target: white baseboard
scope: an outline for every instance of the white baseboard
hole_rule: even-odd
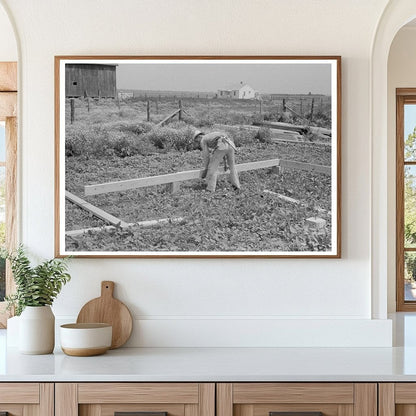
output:
[[[391,320],[345,319],[258,319],[258,317],[242,319],[216,319],[212,317],[208,319],[178,318],[154,319],[148,317],[135,319],[132,336],[125,346],[130,347],[392,347],[392,324]],[[57,328],[61,323],[75,322],[73,317],[57,317]]]

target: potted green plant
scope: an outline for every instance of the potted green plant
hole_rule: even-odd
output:
[[[10,261],[11,268],[16,286],[16,292],[5,298],[9,309],[14,309],[15,315],[19,316],[19,351],[26,354],[44,354],[51,353],[54,348],[54,341],[55,319],[51,307],[53,302],[63,287],[70,279],[68,271],[67,258],[46,260],[36,266],[32,266],[23,246],[19,246],[15,251],[2,254]]]

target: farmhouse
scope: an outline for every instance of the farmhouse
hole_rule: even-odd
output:
[[[250,86],[246,84],[241,81],[239,84],[235,84],[223,89],[218,89],[218,98],[244,99],[254,99],[258,97],[258,92],[256,91]]]
[[[119,91],[118,94],[118,98],[122,100],[123,100],[135,97],[134,96],[134,93],[129,91]]]
[[[106,98],[115,98],[117,89],[116,86],[116,65],[112,64],[66,64],[65,67],[66,78],[65,93],[66,97],[91,97],[95,98],[99,97]]]

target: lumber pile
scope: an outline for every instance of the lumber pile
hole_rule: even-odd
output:
[[[286,136],[290,132],[295,132],[299,135],[304,135],[310,132],[322,140],[326,140],[327,141],[331,140],[332,134],[331,130],[326,128],[311,126],[303,126],[293,125],[288,123],[276,122],[268,122],[262,121],[264,122],[254,122],[253,125],[261,127],[266,127],[268,128],[285,132]]]

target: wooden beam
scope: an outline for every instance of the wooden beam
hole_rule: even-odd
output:
[[[274,129],[283,130],[294,131],[300,133],[306,133],[308,128],[305,126],[300,126],[287,123],[275,122],[254,122],[253,125],[258,126],[268,127]]]
[[[200,170],[189,170],[191,171],[186,171],[169,174],[133,179],[123,181],[111,182],[93,185],[87,185],[84,187],[85,191],[85,195],[94,195],[104,193],[114,192],[165,184],[195,179],[199,178],[202,171]],[[269,160],[245,163],[236,165],[237,172],[240,172],[272,167],[280,165],[280,159],[273,159]],[[219,171],[218,175],[227,174],[230,172]]]
[[[286,202],[292,203],[296,205],[300,204],[300,201],[296,199],[280,194],[266,189],[265,191],[264,189],[264,193],[270,194],[277,197],[277,198],[282,200]]]
[[[281,160],[280,166],[286,168],[298,170],[311,171],[330,175],[331,173],[331,167],[329,166],[322,165],[312,164],[301,162],[285,160]]]
[[[332,131],[329,129],[328,129],[321,127],[310,126],[309,128],[312,133],[323,136],[328,136],[329,139],[332,135]]]
[[[301,144],[310,145],[314,145],[331,146],[331,143],[321,142],[306,141],[302,139],[302,140],[289,139],[285,139],[277,138],[272,137],[271,140],[274,143],[285,142],[290,143]]]
[[[135,223],[124,223],[118,226],[120,228],[128,228],[136,225],[137,226],[148,228],[157,225],[163,225],[171,223],[178,223],[183,221],[184,219],[182,216],[177,218],[167,218],[155,220],[151,220],[143,221]],[[75,237],[86,233],[106,230],[107,231],[116,229],[118,227],[110,225],[111,226],[98,227],[94,227],[83,229],[74,230],[66,231],[65,234],[67,236]]]
[[[124,227],[129,224],[93,205],[73,194],[65,190],[65,198],[67,199],[79,207],[91,213],[95,216],[114,226],[120,226]]]
[[[202,170],[192,170],[169,174],[112,182],[84,186],[85,195],[94,195],[98,194],[123,191],[131,189],[136,189],[151,186],[167,184],[177,182],[181,182],[199,178]],[[245,163],[236,165],[237,172],[241,172],[279,166],[291,169],[303,170],[308,171],[313,171],[326,174],[331,174],[331,167],[327,166],[291,161],[275,159]],[[228,174],[230,172],[221,170],[218,175]]]
[[[0,121],[5,121],[7,117],[16,117],[17,113],[17,93],[15,92],[0,92]]]
[[[0,91],[5,92],[17,92],[17,62],[0,62]]]
[[[175,116],[182,111],[180,110],[182,109],[177,109],[179,110],[176,110],[171,114],[164,119],[155,126],[159,127],[162,126],[162,125]]]
[[[305,133],[309,130],[315,134],[327,136],[331,137],[332,133],[331,130],[322,127],[310,126],[295,125],[287,123],[277,122],[254,122],[253,125],[258,126],[268,127],[268,128],[281,130],[294,131],[300,133]]]
[[[305,207],[309,205],[307,203],[303,203],[299,200],[280,194],[276,192],[272,191],[266,189],[265,191],[264,189],[264,193],[275,196],[276,197],[286,202],[291,203],[297,205],[301,204],[300,205]],[[315,206],[315,209],[319,212],[324,214],[327,213],[327,210],[318,206]]]

